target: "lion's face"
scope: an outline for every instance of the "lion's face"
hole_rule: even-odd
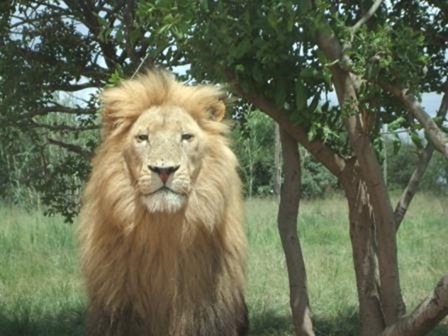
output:
[[[200,170],[204,149],[204,132],[190,114],[179,107],[173,106],[156,106],[142,113],[131,128],[127,139],[128,143],[124,152],[124,157],[134,183],[137,193],[149,212],[176,212],[184,207]]]

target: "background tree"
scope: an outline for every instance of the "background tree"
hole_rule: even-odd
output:
[[[259,111],[249,109],[236,123],[232,133],[234,140],[234,148],[239,159],[246,194],[249,198],[255,195],[259,196],[272,194],[273,186],[274,156],[274,150],[273,146],[274,140],[274,124],[267,116]]]
[[[106,85],[116,83],[121,77],[132,75],[140,66],[156,64],[167,67],[184,64],[173,45],[169,34],[157,35],[150,33],[157,28],[160,21],[140,20],[136,1],[79,1],[65,0],[49,1],[14,0],[1,2],[0,20],[0,131],[6,143],[22,141],[27,141],[30,166],[18,155],[14,160],[26,169],[26,175],[33,176],[26,182],[29,186],[42,192],[43,199],[50,212],[62,212],[69,220],[77,213],[80,188],[89,171],[89,161],[98,137],[98,91]],[[14,154],[14,147],[7,148],[9,155]],[[57,148],[64,149],[53,155]]]
[[[387,166],[388,184],[390,188],[397,190],[401,190],[406,187],[411,176],[414,171],[416,165],[421,158],[421,154],[424,150],[423,146],[418,147],[407,140],[401,140],[399,149],[395,149],[393,142],[386,142],[385,146],[389,154]],[[440,153],[436,152],[431,160],[421,181],[419,189],[427,192],[448,193],[447,185],[448,177],[448,162]]]

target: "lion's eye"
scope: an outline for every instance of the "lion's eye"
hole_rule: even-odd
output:
[[[137,140],[140,141],[147,141],[148,139],[148,134],[138,134],[136,137]]]
[[[188,133],[184,133],[181,138],[183,139],[181,140],[189,140],[193,138],[194,137],[193,134]]]

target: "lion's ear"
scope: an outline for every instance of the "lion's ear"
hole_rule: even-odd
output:
[[[109,88],[104,91],[101,97],[102,103],[102,116],[103,130],[106,135],[123,126],[126,126],[132,123],[136,118],[138,114],[138,108],[132,100],[127,91],[119,87],[114,88]]]
[[[214,99],[206,108],[206,110],[208,114],[209,119],[210,119],[214,121],[220,121],[224,118],[226,111],[226,106],[223,100],[219,99]]]

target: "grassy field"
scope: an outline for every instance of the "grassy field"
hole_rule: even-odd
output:
[[[46,218],[38,211],[28,212],[15,208],[0,206],[0,336],[40,335],[45,336],[82,335],[85,304],[78,268],[77,249],[73,234],[74,226],[66,224],[59,218]],[[300,233],[307,269],[311,301],[317,334],[321,336],[357,336],[357,302],[349,239],[345,200],[338,197],[328,199],[302,203],[300,211]],[[293,335],[289,314],[288,287],[284,260],[276,227],[276,202],[272,200],[254,200],[246,201],[249,249],[247,301],[250,309],[251,335]],[[421,194],[416,200],[399,232],[399,255],[403,293],[409,310],[413,309],[429,292],[438,280],[448,269],[447,241],[448,199]],[[431,336],[448,335],[447,326],[440,326]]]

